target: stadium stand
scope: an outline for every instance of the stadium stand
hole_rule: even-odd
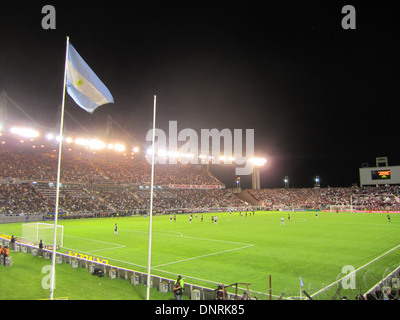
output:
[[[129,159],[113,155],[79,154],[65,154],[62,160],[61,180],[59,206],[61,211],[72,213],[76,215],[83,212],[90,212],[96,215],[102,216],[115,213],[123,214],[130,213],[146,213],[149,207],[150,194],[149,189],[151,168],[147,161],[141,158]],[[0,202],[1,208],[0,214],[7,215],[15,215],[39,213],[50,213],[54,211],[56,194],[56,180],[57,162],[53,150],[13,150],[2,148],[0,152],[0,182],[1,187]],[[154,211],[159,212],[182,210],[203,210],[207,208],[220,208],[244,206],[244,202],[240,200],[203,166],[175,164],[177,165],[156,165],[154,204]]]
[[[366,187],[330,188],[308,188],[288,189],[284,188],[255,190],[247,190],[264,206],[273,209],[286,208],[290,207],[295,208],[306,208],[318,210],[322,210],[327,209],[331,206],[352,206],[356,208],[362,208],[363,210],[384,211],[396,211],[400,210],[400,186],[391,185],[389,186]]]
[[[78,217],[86,212],[94,216],[101,216],[113,214],[146,214],[149,207],[150,197],[149,189],[151,168],[148,162],[143,158],[137,157],[133,159],[109,154],[74,152],[76,153],[66,153],[62,160],[59,210],[73,214],[69,217]],[[30,150],[0,146],[0,215],[23,215],[52,213],[55,208],[57,159],[55,150],[48,148]],[[173,165],[156,165],[154,203],[154,211],[159,212],[188,212],[246,207],[250,203],[243,201],[207,170],[205,166],[175,164]],[[256,202],[264,208],[274,210],[287,208],[298,209],[324,210],[332,206],[352,206],[366,210],[400,210],[400,190],[398,185],[374,187],[326,188],[285,188],[254,190],[246,190]]]

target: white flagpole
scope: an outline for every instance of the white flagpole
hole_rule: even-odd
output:
[[[300,286],[300,293],[299,291],[300,295],[300,300],[302,300],[302,292],[303,282],[301,276],[300,276],[299,280],[300,284],[299,282]]]
[[[54,232],[53,243],[52,266],[51,271],[50,294],[50,300],[53,300],[54,289],[55,279],[55,270],[56,250],[57,228],[58,215],[59,205],[59,188],[60,182],[61,154],[62,148],[63,128],[64,120],[65,98],[66,85],[67,69],[68,53],[69,43],[69,38],[67,35],[66,50],[64,76],[63,93],[60,124],[59,137],[59,148],[58,165],[57,174],[56,195],[56,199],[54,219]]]
[[[150,279],[151,273],[150,275],[151,263],[151,255],[152,233],[152,227],[153,205],[153,195],[154,173],[155,151],[155,133],[156,111],[156,95],[154,95],[154,100],[153,121],[152,144],[152,157],[151,184],[151,189],[150,206],[149,219],[150,217],[149,228],[149,237],[148,254],[148,258],[147,281],[147,296],[146,300],[150,300]]]

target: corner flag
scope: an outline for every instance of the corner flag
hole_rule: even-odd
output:
[[[93,113],[96,108],[104,104],[110,103],[114,103],[114,100],[110,92],[88,65],[81,57],[72,45],[68,42],[67,72],[66,87],[69,94],[78,105],[89,113]]]
[[[304,286],[303,281],[301,275],[299,279],[300,283],[300,286],[303,287]]]

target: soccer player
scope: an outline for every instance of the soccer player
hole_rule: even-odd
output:
[[[118,235],[118,228],[117,223],[115,223],[114,230],[114,235]]]
[[[192,220],[192,215],[190,215],[189,220],[190,225]]]
[[[281,221],[281,225],[285,225],[284,218],[282,215]]]
[[[387,218],[390,223],[390,215],[388,213]]]
[[[214,224],[217,224],[217,216],[215,216],[214,219]]]

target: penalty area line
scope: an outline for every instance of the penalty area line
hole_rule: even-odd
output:
[[[220,251],[208,254],[198,256],[180,260],[175,261],[167,263],[154,266],[151,268],[158,268],[164,266],[170,265],[183,262],[189,261],[206,257],[222,254],[235,251],[241,250],[255,246],[251,244],[246,246],[232,249]]]

